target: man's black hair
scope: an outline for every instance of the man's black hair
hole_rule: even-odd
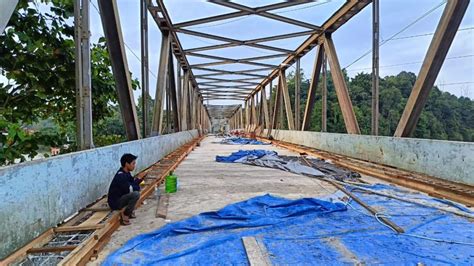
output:
[[[134,155],[129,153],[125,153],[127,154],[122,155],[121,160],[120,158],[121,166],[124,167],[126,163],[131,163],[138,158]]]

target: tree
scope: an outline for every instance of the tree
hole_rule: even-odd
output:
[[[16,159],[25,160],[25,155],[32,157],[37,154],[37,146],[42,145],[59,145],[65,141],[66,133],[74,138],[76,101],[75,88],[74,27],[70,24],[73,13],[73,0],[43,0],[39,3],[30,3],[26,0],[20,0],[3,34],[0,35],[0,74],[4,76],[9,80],[8,84],[0,84],[0,164],[11,163]],[[95,123],[114,114],[112,109],[108,107],[117,104],[117,97],[107,49],[104,42],[104,38],[100,38],[98,43],[92,45],[91,54],[93,121]],[[26,130],[27,126],[46,118],[50,118],[59,126],[59,130],[52,135],[40,131],[29,134]],[[132,84],[134,89],[138,87],[138,81],[133,79]],[[46,12],[44,7],[49,7]]]

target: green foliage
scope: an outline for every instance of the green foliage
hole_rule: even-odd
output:
[[[447,92],[442,92],[435,86],[431,91],[426,105],[420,117],[414,134],[414,138],[424,138],[474,142],[474,101],[465,97],[457,97]],[[416,79],[416,75],[412,73],[403,71],[397,75],[380,78],[380,104],[379,108],[380,116],[380,122],[379,135],[393,136],[406,103]],[[371,74],[360,73],[350,80],[344,72],[355,113],[359,123],[362,134],[370,134],[371,130]],[[329,72],[327,79],[328,94],[327,127],[329,132],[345,133],[346,132],[343,118],[330,74]],[[318,90],[316,96],[316,103],[314,108],[310,126],[310,131],[321,131],[321,117],[322,113],[321,96],[322,85],[318,83]],[[301,75],[301,119],[303,116],[310,80]],[[290,72],[287,78],[289,92],[294,108],[294,72]],[[285,118],[283,128],[287,128]],[[276,86],[272,89],[274,95]],[[272,105],[275,99],[271,99]]]
[[[66,135],[74,140],[75,132],[76,108],[74,42],[74,29],[72,25],[73,7],[73,0],[44,0],[31,3],[26,0],[20,0],[3,34],[0,34],[0,74],[4,76],[9,80],[8,84],[0,84],[0,118],[3,122],[0,128],[2,138],[0,144],[1,149],[0,164],[24,158],[25,154],[31,157],[37,154],[37,148],[41,146],[49,146],[58,142],[66,143]],[[101,121],[115,115],[109,105],[117,105],[117,96],[108,51],[102,37],[97,44],[93,44],[91,50],[91,61],[92,103],[94,127],[101,127]],[[28,135],[25,128],[44,119],[51,119],[59,127],[55,130],[50,130],[46,133],[44,128]],[[132,85],[134,89],[138,87],[138,80],[132,80]],[[121,139],[126,134],[122,131],[115,139]],[[6,143],[7,139],[14,140],[14,146]],[[108,134],[99,130],[100,134]],[[74,150],[76,144],[70,146]]]

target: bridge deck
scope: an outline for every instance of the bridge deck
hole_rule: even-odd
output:
[[[252,197],[268,193],[288,198],[315,197],[321,197],[336,191],[333,186],[315,179],[278,170],[234,163],[221,163],[215,162],[215,155],[227,155],[240,149],[264,149],[277,151],[280,155],[299,155],[284,149],[270,145],[232,145],[216,144],[220,139],[213,137],[207,137],[201,142],[201,146],[196,148],[178,167],[175,172],[179,179],[179,191],[175,194],[171,194],[169,201],[169,206],[166,220],[155,217],[157,206],[157,201],[151,198],[147,200],[146,205],[142,206],[136,211],[137,219],[132,220],[132,225],[125,227],[120,227],[112,236],[110,241],[92,264],[97,264],[104,259],[109,253],[118,248],[129,239],[141,233],[152,231],[162,226],[166,223],[187,218],[202,212],[217,210],[229,204],[245,200]]]

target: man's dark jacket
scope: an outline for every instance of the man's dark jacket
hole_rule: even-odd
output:
[[[140,191],[139,183],[142,181],[139,179],[134,179],[132,175],[128,172],[123,171],[121,167],[114,177],[109,188],[108,195],[108,204],[112,210],[116,210],[120,209],[120,205],[119,201],[122,196],[130,193],[130,187],[131,185],[134,191]]]

